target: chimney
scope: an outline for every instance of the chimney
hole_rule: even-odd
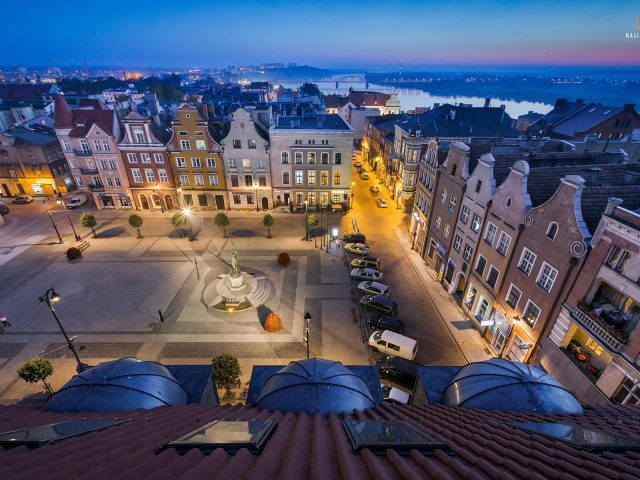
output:
[[[617,208],[621,203],[622,205],[623,201],[621,198],[613,197],[609,197],[608,200],[607,205],[605,209],[604,214],[609,216],[613,214],[616,207]]]
[[[623,107],[624,110],[633,111],[635,110],[635,104],[624,104]]]
[[[558,99],[557,99],[554,105],[554,108],[556,108],[563,105],[567,103],[567,99],[565,98],[560,98]]]
[[[455,118],[456,113],[455,109],[451,109],[449,113],[449,118],[450,120],[454,120]]]
[[[485,98],[484,104],[484,108],[486,108],[490,107],[491,99],[492,98]]]
[[[580,98],[579,98],[576,100],[576,104],[581,105],[584,101],[584,99]]]

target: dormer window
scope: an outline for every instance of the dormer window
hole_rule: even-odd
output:
[[[556,236],[558,230],[558,226],[556,222],[551,222],[548,227],[546,234],[547,237],[553,240]]]
[[[135,138],[137,143],[144,143],[145,140],[144,135],[142,131],[136,131],[135,134]]]

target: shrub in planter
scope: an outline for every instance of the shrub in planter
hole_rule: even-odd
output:
[[[264,325],[265,330],[271,333],[279,332],[282,327],[282,321],[280,316],[273,312],[270,312],[265,320]]]
[[[71,247],[66,251],[66,255],[69,261],[70,260],[74,260],[80,258],[82,255],[82,251],[79,249],[75,247]]]
[[[278,256],[277,259],[277,263],[280,265],[285,267],[289,265],[291,261],[289,254],[285,252],[281,252]]]

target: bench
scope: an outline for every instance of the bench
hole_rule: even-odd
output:
[[[85,240],[85,241],[80,242],[77,246],[78,249],[82,251],[86,250],[90,245],[90,242],[89,242]]]

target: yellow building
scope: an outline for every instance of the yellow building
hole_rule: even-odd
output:
[[[209,129],[207,120],[197,108],[185,103],[177,111],[173,124],[173,134],[167,146],[171,159],[171,167],[178,192],[178,201],[181,207],[189,206],[197,209],[208,210],[221,210],[227,208],[226,197],[226,186],[221,146],[215,141]]]
[[[31,128],[18,127],[0,134],[0,195],[7,197],[22,195],[38,196],[43,195],[50,196],[72,190],[74,186],[68,166],[55,133],[46,127],[35,126]]]

